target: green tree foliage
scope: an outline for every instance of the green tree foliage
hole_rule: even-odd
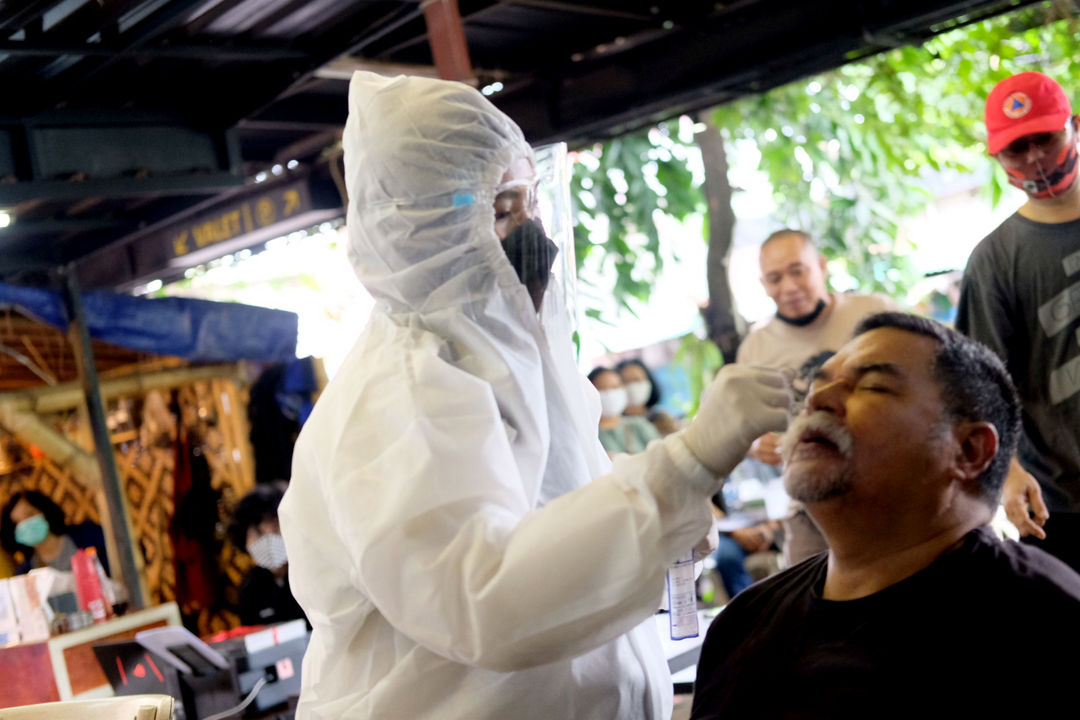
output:
[[[807,230],[820,239],[827,257],[840,260],[862,289],[880,291],[899,297],[917,278],[906,256],[911,249],[897,244],[899,220],[919,212],[931,198],[925,187],[925,173],[949,168],[968,173],[987,163],[982,120],[984,98],[996,82],[1018,71],[1039,70],[1053,75],[1068,88],[1080,77],[1079,45],[1073,19],[1045,23],[1058,9],[1046,4],[945,33],[918,47],[905,47],[721,107],[713,117],[728,139],[753,141],[762,155],[759,167],[770,177],[781,222]],[[995,204],[1005,184],[1004,174],[997,170],[990,187]]]
[[[693,417],[699,408],[701,398],[704,391],[724,362],[720,350],[715,344],[690,333],[680,338],[679,347],[672,360],[677,365],[681,365],[688,381],[689,401],[687,405],[678,409],[687,417]]]
[[[688,166],[688,159],[692,149],[692,137],[680,138],[678,124],[674,121],[577,152],[572,181],[572,192],[578,207],[575,229],[575,251],[579,273],[590,257],[602,256],[599,266],[612,265],[616,276],[614,287],[605,288],[621,306],[633,313],[632,298],[645,303],[657,275],[663,268],[660,234],[655,221],[655,213],[665,213],[681,221],[704,210],[703,196]],[[599,319],[600,309],[586,309],[588,316]],[[592,274],[581,273],[584,282],[597,283]]]
[[[712,117],[728,142],[751,140],[762,154],[759,166],[773,184],[779,222],[808,230],[821,240],[825,254],[840,263],[864,291],[882,291],[895,296],[903,294],[917,278],[906,257],[911,248],[896,244],[900,219],[920,211],[931,198],[925,189],[925,172],[949,168],[968,173],[986,164],[982,119],[984,98],[996,81],[1021,70],[1041,70],[1057,78],[1065,87],[1080,90],[1080,39],[1071,2],[1048,2],[945,33],[918,47],[904,47],[723,106]],[[574,173],[574,194],[580,204],[576,243],[579,267],[595,252],[618,271],[613,297],[625,305],[631,297],[644,302],[662,262],[659,234],[652,219],[658,210],[680,219],[703,210],[703,198],[687,167],[691,138],[679,135],[677,123],[672,122],[583,151]],[[998,169],[988,189],[995,203],[1007,183]],[[583,282],[595,282],[587,272],[582,274]]]

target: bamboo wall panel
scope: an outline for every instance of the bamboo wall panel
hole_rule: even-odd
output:
[[[128,501],[132,530],[144,561],[144,580],[153,604],[177,599],[176,577],[171,532],[175,511],[176,423],[167,412],[168,400],[152,391],[146,398],[118,398],[109,402],[107,410],[117,466]],[[211,472],[211,486],[221,494],[223,508],[229,508],[255,485],[246,416],[246,392],[230,380],[202,381],[181,387],[174,393],[183,431],[199,442]],[[31,449],[12,447],[11,452],[25,458],[18,467],[0,477],[0,505],[19,489],[38,490],[53,499],[64,511],[69,522],[100,521],[95,495],[67,472]],[[201,635],[237,626],[239,619],[228,607],[235,601],[240,581],[253,564],[249,556],[224,540],[224,519],[222,519],[217,595],[221,600],[212,607],[182,607],[183,613],[197,617]],[[73,413],[57,419],[57,424],[69,437],[80,432],[78,414]]]

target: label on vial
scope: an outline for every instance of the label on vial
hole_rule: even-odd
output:
[[[678,640],[698,636],[699,632],[695,586],[694,554],[691,550],[687,555],[677,561],[668,571],[669,613],[671,639]]]

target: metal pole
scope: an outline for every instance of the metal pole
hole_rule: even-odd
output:
[[[113,567],[119,566],[123,581],[129,593],[131,610],[145,607],[146,600],[131,530],[125,492],[121,486],[113,452],[111,438],[108,428],[82,302],[81,290],[75,266],[73,262],[64,269],[65,296],[71,327],[70,334],[84,391],[97,459],[101,470],[102,484],[117,556],[109,558]]]

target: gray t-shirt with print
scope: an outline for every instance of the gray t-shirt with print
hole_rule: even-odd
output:
[[[1038,223],[1015,213],[983,240],[972,253],[964,274],[956,324],[959,331],[989,346],[1004,360],[1019,391],[1023,406],[1023,429],[1018,452],[1021,464],[1040,482],[1048,508],[1053,512],[1080,512],[1080,220],[1057,224]]]

